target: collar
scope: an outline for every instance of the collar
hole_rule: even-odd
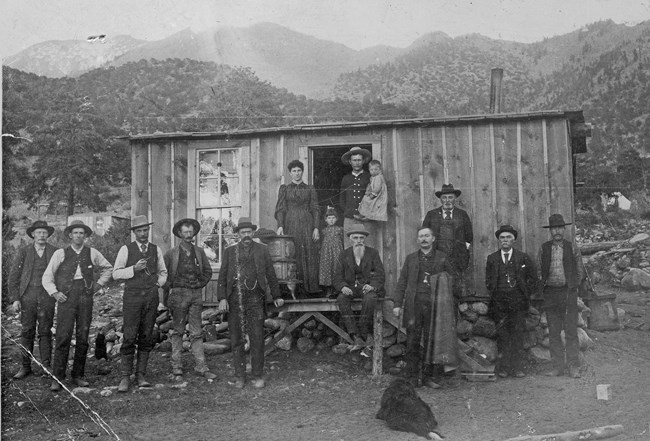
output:
[[[419,254],[420,257],[428,259],[433,257],[434,253],[433,246],[430,251],[427,253],[423,252],[421,248],[419,251],[418,250]]]
[[[506,252],[502,250],[499,251],[501,251],[501,255],[503,256],[507,254],[512,255],[513,253],[513,249],[511,248],[510,250]]]
[[[47,245],[48,244],[46,244],[41,247],[36,246],[36,243],[33,244],[35,251],[44,251],[46,249]]]
[[[151,244],[147,241],[143,243],[140,242],[136,240],[137,241],[135,241],[139,248],[140,248],[144,245],[146,247],[147,247]]]
[[[364,172],[363,168],[360,172],[356,173],[353,171],[350,173],[355,177],[357,177],[363,173],[364,173]]]
[[[71,244],[70,247],[76,254],[82,253],[80,252],[83,250],[84,246],[83,244],[78,250]]]

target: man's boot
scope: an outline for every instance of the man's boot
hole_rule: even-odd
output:
[[[44,337],[39,340],[39,350],[41,362],[44,368],[51,369],[52,347],[52,339],[50,338]],[[45,372],[42,374],[47,375]]]
[[[124,393],[129,391],[130,385],[130,376],[132,371],[134,356],[134,354],[123,354],[121,361],[121,369],[122,378],[120,382],[118,388],[118,392]]]
[[[138,351],[136,366],[136,384],[140,387],[151,387],[151,384],[144,378],[146,374],[146,369],[150,353],[148,352],[142,352]]]
[[[18,380],[24,378],[28,376],[32,373],[31,364],[32,359],[30,354],[22,350],[22,366],[20,370],[12,378]],[[21,343],[30,353],[34,353],[33,352],[34,341],[28,342],[21,338]]]

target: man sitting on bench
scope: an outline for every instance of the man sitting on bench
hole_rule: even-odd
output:
[[[337,302],[345,328],[353,340],[356,347],[372,346],[372,328],[373,314],[377,298],[384,297],[384,289],[385,273],[383,265],[377,250],[364,245],[365,238],[369,235],[361,223],[347,233],[352,246],[342,251],[337,260],[333,278],[334,287],[338,293]],[[356,298],[361,298],[362,302],[358,326],[350,303]]]

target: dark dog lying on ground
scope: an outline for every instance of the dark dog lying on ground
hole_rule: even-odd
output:
[[[381,399],[381,406],[376,416],[379,419],[385,420],[389,428],[395,430],[414,433],[418,435],[429,439],[440,440],[444,437],[437,430],[438,424],[430,408],[417,394],[412,384],[407,379],[395,379],[384,392]]]

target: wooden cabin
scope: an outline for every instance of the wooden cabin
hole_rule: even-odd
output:
[[[216,283],[222,249],[234,240],[232,229],[240,216],[248,216],[260,227],[277,229],[274,213],[279,185],[291,181],[286,166],[292,159],[300,159],[305,165],[304,181],[316,186],[322,208],[337,204],[341,177],[351,169],[340,162],[340,156],[354,145],[371,150],[374,158],[382,162],[389,193],[389,221],[382,225],[376,242],[386,268],[388,296],[396,284],[405,255],[417,249],[415,234],[427,211],[441,204],[434,194],[446,182],[463,191],[457,204],[468,212],[473,222],[474,241],[468,285],[470,297],[485,297],[484,272],[487,255],[499,248],[494,233],[500,224],[509,223],[521,232],[515,246],[535,257],[542,242],[549,239],[547,230],[542,228],[551,213],[561,213],[567,222],[574,221],[574,155],[585,152],[589,129],[580,110],[562,111],[550,111],[349,123],[319,124],[211,133],[160,133],[129,136],[132,152],[132,216],[146,214],[153,220],[152,241],[166,250],[175,245],[177,240],[171,233],[173,224],[183,217],[197,218],[202,226],[197,243],[205,248],[214,268],[214,280],[205,288],[205,304],[216,303]]]

